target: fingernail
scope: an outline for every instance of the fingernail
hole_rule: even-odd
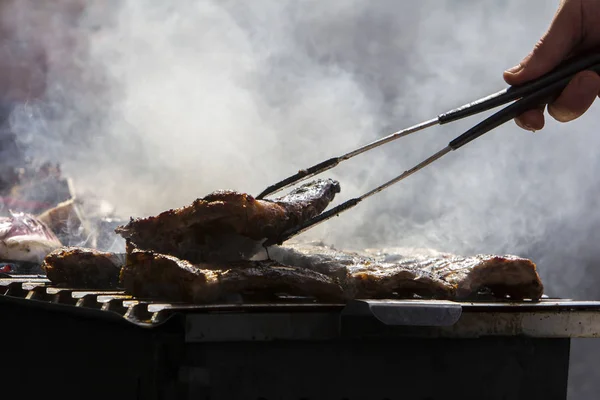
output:
[[[519,64],[511,68],[506,70],[506,72],[513,74],[520,72],[520,71],[524,68],[522,64]]]

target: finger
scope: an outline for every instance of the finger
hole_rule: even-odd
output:
[[[600,92],[600,76],[592,71],[584,71],[577,74],[571,81],[556,100],[548,106],[548,113],[555,119],[560,122],[569,122],[579,117],[585,113],[593,103]]]
[[[543,128],[545,124],[545,120],[543,112],[546,106],[540,106],[539,108],[531,110],[525,112],[515,119],[516,124],[523,129],[534,132]]]
[[[581,15],[580,6],[577,1],[562,1],[547,31],[534,47],[532,52],[516,66],[504,72],[504,78],[507,83],[511,85],[518,85],[536,78],[550,71],[569,55],[573,49],[582,40],[581,19]]]

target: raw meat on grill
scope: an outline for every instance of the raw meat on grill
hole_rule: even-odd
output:
[[[233,191],[217,191],[195,201],[190,206],[166,211],[154,217],[132,219],[128,224],[118,227],[116,231],[136,248],[142,250],[151,250],[159,253],[172,255],[195,263],[207,261],[231,261],[249,259],[261,249],[261,243],[266,239],[277,238],[285,231],[298,225],[322,212],[340,191],[339,183],[330,179],[320,179],[302,185],[285,196],[274,200],[257,200],[250,195]]]
[[[150,251],[133,250],[127,254],[127,261],[121,272],[121,282],[127,293],[140,298],[161,298],[170,301],[179,301],[193,303],[205,303],[219,300],[229,294],[250,293],[257,292],[275,295],[279,294],[308,296],[324,301],[338,301],[344,298],[344,292],[341,286],[332,279],[322,274],[307,269],[285,266],[273,261],[241,261],[222,265],[206,264],[194,264],[169,255],[160,254]]]
[[[121,268],[125,260],[125,255],[106,252],[102,252],[94,249],[75,247],[65,247],[56,250],[46,256],[42,264],[42,268],[46,273],[49,280],[54,284],[58,286],[73,288],[106,289],[117,289],[119,282],[119,276]]]
[[[24,213],[12,213],[7,217],[0,217],[0,260],[7,261],[16,261],[36,263],[39,265],[47,254],[63,245],[56,236],[42,221],[31,215]]]

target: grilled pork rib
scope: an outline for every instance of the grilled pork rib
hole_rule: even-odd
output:
[[[349,267],[351,281],[358,298],[412,298],[416,296],[437,299],[448,299],[453,298],[454,291],[452,285],[445,281],[435,274],[413,267],[400,264],[372,263],[364,263]]]
[[[341,269],[347,269],[350,278],[345,284],[346,290],[352,290],[356,298],[387,298],[392,297],[409,298],[415,296],[455,300],[477,297],[480,292],[487,291],[497,298],[509,297],[514,300],[530,299],[537,300],[543,295],[543,285],[536,269],[536,265],[530,260],[510,255],[505,256],[483,255],[464,257],[427,249],[392,249],[385,251],[368,251],[360,253],[343,252],[322,245],[296,244],[274,249],[269,252],[273,259],[291,265],[298,265],[338,277]]]
[[[226,294],[260,293],[267,298],[274,298],[278,294],[312,297],[324,301],[343,301],[355,298],[412,298],[416,296],[433,299],[460,300],[478,297],[482,291],[488,291],[497,298],[526,299],[537,300],[543,295],[543,287],[532,261],[512,256],[486,256],[460,257],[443,253],[396,250],[392,256],[388,254],[348,253],[317,246],[295,246],[277,249],[271,256],[277,261],[244,261],[229,263],[205,263],[193,264],[175,257],[147,251],[132,250],[128,252],[126,266],[122,269],[121,280],[127,292],[138,297],[159,297],[174,301],[201,303],[222,300]]]
[[[491,255],[478,255],[470,257],[462,257],[451,255],[447,255],[438,259],[421,262],[418,268],[424,271],[430,271],[455,287],[455,297],[459,299],[471,297],[483,289],[490,291],[496,297],[509,297],[514,300],[532,299],[537,300],[543,295],[543,286],[536,270],[536,265],[530,260],[510,255],[501,256]]]
[[[274,200],[257,200],[250,195],[233,191],[218,191],[208,195],[185,207],[166,211],[154,217],[132,219],[128,224],[117,228],[116,232],[126,239],[132,246],[141,250],[151,250],[159,253],[172,255],[195,263],[209,261],[233,261],[251,258],[259,249],[263,240],[277,238],[285,231],[298,225],[320,214],[341,190],[338,182],[330,179],[324,180],[320,179],[302,185],[287,195]]]
[[[120,272],[120,281],[126,292],[140,298],[162,299],[174,302],[203,303],[215,301],[221,296],[221,289],[219,285],[218,271],[199,268],[186,261],[180,260],[172,256],[158,254],[151,252],[134,250],[127,253],[126,262]]]
[[[172,256],[160,254],[150,251],[133,250],[127,254],[127,261],[121,272],[121,281],[127,293],[140,298],[160,298],[170,301],[180,301],[192,303],[206,303],[222,299],[228,294],[260,292],[269,294],[284,293],[290,295],[310,296],[325,301],[338,301],[344,298],[344,290],[330,278],[319,273],[306,269],[285,266],[272,261],[242,261],[222,266],[209,264],[193,264]]]
[[[128,247],[125,264],[120,270],[121,285],[129,294],[143,298],[157,298],[194,303],[206,303],[226,300],[229,295],[243,295],[245,299],[260,297],[264,299],[275,299],[281,294],[316,298],[321,301],[341,302],[355,298],[411,298],[418,296],[422,298],[454,300],[478,299],[483,294],[514,300],[539,299],[543,293],[543,285],[532,261],[514,256],[481,255],[465,257],[423,249],[395,249],[380,251],[344,252],[320,245],[288,245],[274,248],[270,251],[272,260],[261,261],[213,262],[192,263],[173,256]],[[53,284],[75,288],[111,289],[116,287],[121,262],[120,255],[79,248],[63,248],[48,254],[42,266]]]
[[[76,288],[101,289],[114,289],[118,287],[120,270],[125,260],[123,255],[113,253],[103,252],[93,249],[74,247],[65,247],[56,250],[47,255],[42,264],[42,269],[46,272],[48,279],[56,285],[65,287]]]

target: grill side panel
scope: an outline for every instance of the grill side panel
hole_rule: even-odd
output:
[[[2,321],[0,332],[0,341],[3,361],[0,367],[3,376],[0,392],[10,398],[48,398],[101,400],[141,399],[156,400],[170,398],[177,392],[177,374],[182,340],[182,335],[175,331],[142,329],[124,320],[117,322],[85,317],[61,312],[53,312],[36,307],[24,307],[0,302],[0,313]]]
[[[349,400],[370,399],[434,400],[470,399],[509,400],[526,399],[535,400],[566,399],[569,355],[569,339],[538,339],[497,337],[476,339],[410,339],[381,341],[279,342],[197,343],[187,346],[181,375],[182,383],[188,390],[187,399],[314,400],[345,399]]]

